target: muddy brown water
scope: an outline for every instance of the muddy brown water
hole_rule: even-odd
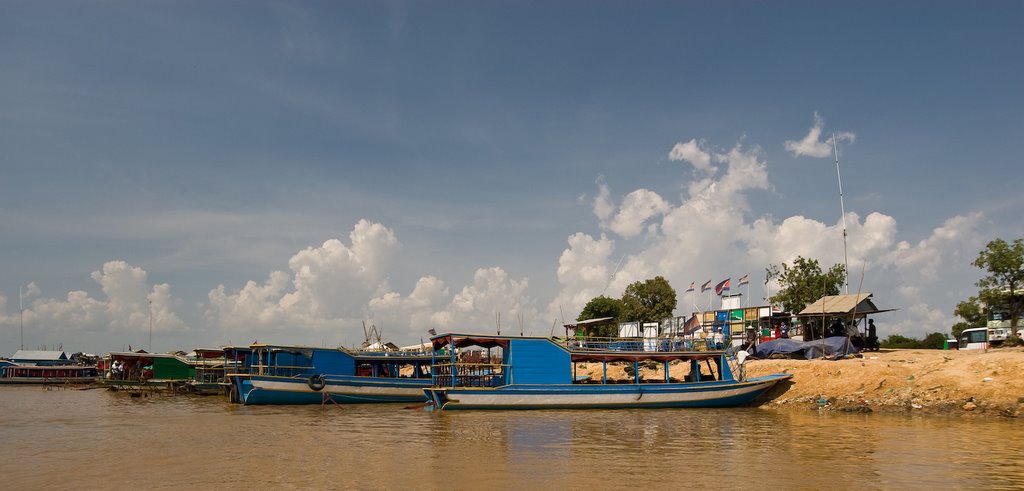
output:
[[[165,396],[137,397],[100,390],[43,390],[39,387],[1,387],[0,398],[0,478],[5,489],[563,489],[1024,489],[1024,421],[1005,419],[978,420],[881,414],[851,414],[757,408],[678,410],[433,412],[388,405],[242,407],[218,397]]]

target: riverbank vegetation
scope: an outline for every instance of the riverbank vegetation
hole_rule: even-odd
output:
[[[950,327],[954,336],[958,336],[965,329],[976,327],[985,327],[989,320],[1000,322],[1008,321],[1004,327],[1008,327],[1011,334],[1017,333],[1020,317],[1024,312],[1024,239],[1017,238],[1011,244],[999,238],[989,242],[971,264],[985,271],[988,274],[977,282],[978,294],[958,303],[953,313],[962,320]]]

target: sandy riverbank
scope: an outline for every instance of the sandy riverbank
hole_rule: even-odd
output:
[[[782,372],[793,374],[792,384],[772,391],[769,395],[772,399],[763,405],[769,408],[820,408],[824,410],[904,412],[970,416],[1018,417],[1024,414],[1024,348],[1002,348],[1004,349],[951,351],[933,350],[886,350],[864,353],[863,357],[836,361],[816,360],[751,360],[746,367],[748,377]]]
[[[935,350],[885,350],[865,353],[862,357],[834,361],[794,359],[748,360],[746,368],[747,377],[752,377],[774,373],[788,373],[793,375],[791,381],[772,390],[767,396],[763,407],[781,410],[785,409],[872,412],[904,412],[972,417],[1024,417],[1024,348],[1002,348],[1004,349],[951,351]],[[596,378],[601,377],[600,365],[593,364],[580,372]],[[609,367],[609,378],[627,377],[620,367]],[[645,375],[656,379],[664,376],[655,371]],[[673,369],[670,375],[680,379],[684,374]]]

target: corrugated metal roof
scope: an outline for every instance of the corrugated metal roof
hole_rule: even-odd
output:
[[[867,314],[881,312],[873,303],[870,299],[873,294],[868,292],[857,294],[826,296],[809,305],[797,315],[847,314],[857,313],[860,314]]]
[[[13,360],[38,361],[50,361],[67,360],[68,358],[64,351],[23,350],[19,350],[10,358]]]

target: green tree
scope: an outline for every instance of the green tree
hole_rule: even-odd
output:
[[[667,280],[660,276],[656,276],[655,278],[632,283],[626,288],[622,298],[623,308],[621,319],[625,321],[650,322],[657,322],[672,316],[677,304],[676,293]]]
[[[576,320],[581,321],[600,318],[610,317],[614,319],[607,325],[597,326],[589,330],[590,335],[602,337],[610,337],[618,335],[618,323],[625,308],[622,300],[613,298],[606,297],[602,295],[592,299],[586,304]]]
[[[945,334],[939,333],[929,333],[921,342],[920,348],[929,349],[943,349],[945,345],[945,341],[949,338]]]
[[[846,276],[845,267],[838,263],[824,273],[816,259],[808,259],[798,256],[793,262],[792,266],[783,263],[779,266],[771,265],[766,270],[769,279],[777,278],[781,287],[780,291],[768,300],[773,304],[781,304],[786,311],[793,313],[799,313],[809,304],[826,295],[838,295]]]
[[[971,264],[988,272],[990,275],[978,281],[976,285],[980,288],[979,295],[981,301],[990,306],[999,306],[1006,309],[1010,317],[1011,332],[1016,332],[1019,318],[1024,308],[1024,239],[1015,239],[1011,245],[1002,239],[996,239],[989,242],[984,250],[980,252],[978,258]]]
[[[958,303],[954,310],[954,314],[963,320],[953,325],[951,329],[954,338],[958,338],[962,331],[969,328],[985,326],[987,315],[977,296],[973,296],[966,300]]]
[[[880,343],[882,348],[897,349],[943,349],[948,338],[946,334],[935,332],[929,334],[922,340],[911,338],[896,334],[891,335]]]

